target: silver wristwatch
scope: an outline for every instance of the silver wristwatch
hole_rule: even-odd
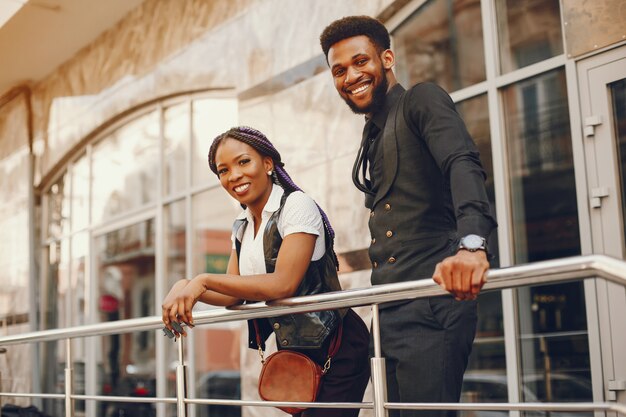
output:
[[[486,239],[482,237],[475,234],[470,234],[461,238],[459,242],[458,249],[459,250],[463,249],[468,251],[473,252],[480,250],[487,252]]]

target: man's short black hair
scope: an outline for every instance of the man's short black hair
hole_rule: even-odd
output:
[[[389,33],[384,25],[377,19],[367,16],[347,16],[333,22],[325,28],[320,36],[320,44],[327,59],[329,49],[338,42],[348,38],[364,35],[368,37],[375,46],[378,52],[385,50],[390,48],[390,38]]]

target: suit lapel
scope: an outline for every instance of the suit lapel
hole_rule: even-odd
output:
[[[396,125],[399,117],[398,112],[404,100],[405,92],[404,90],[401,95],[391,108],[386,120],[382,138],[383,142],[383,180],[375,197],[372,207],[376,205],[380,200],[386,196],[395,180],[397,174],[398,164],[398,156],[396,130]]]

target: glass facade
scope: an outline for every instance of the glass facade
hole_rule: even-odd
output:
[[[369,241],[361,196],[351,187],[350,172],[363,122],[344,113],[325,71],[289,85],[289,71],[275,77],[274,89],[259,95],[256,88],[226,97],[210,92],[169,96],[109,125],[46,187],[42,208],[40,328],[47,329],[160,314],[160,302],[175,281],[204,272],[225,272],[232,245],[229,226],[242,208],[223,191],[207,164],[208,147],[216,135],[237,124],[248,124],[264,130],[283,154],[293,179],[325,208],[337,231],[337,249],[349,272],[366,272],[368,262],[350,262],[350,256],[363,255]],[[522,0],[431,0],[420,3],[391,29],[398,79],[406,87],[421,81],[434,81],[450,92],[481,154],[489,199],[502,227],[489,238],[492,268],[578,255],[582,253],[570,115],[569,78],[565,70],[559,1]],[[510,298],[497,291],[479,296],[479,324],[462,392],[463,402],[552,401],[592,401],[591,362],[584,284],[572,283],[515,289]],[[75,345],[76,392],[103,395],[155,396],[158,389],[170,398],[175,395],[176,346],[156,331],[89,338]],[[193,371],[189,374],[191,394],[201,398],[253,398],[245,381],[258,375],[242,345],[247,334],[241,322],[225,325],[196,327],[184,351]],[[63,392],[64,344],[47,342],[40,350],[42,391]],[[626,184],[625,82],[611,84],[615,129],[618,133],[622,184]],[[156,406],[97,402],[97,415],[154,415]],[[243,416],[270,415],[235,407],[195,406],[196,416]],[[50,400],[49,414],[62,416],[63,403]],[[506,358],[513,343],[520,358],[515,366]],[[483,16],[493,16],[493,27],[482,26]],[[177,415],[174,405],[165,406],[167,417]],[[88,375],[95,381],[89,393]],[[465,417],[483,414],[464,412]]]
[[[471,1],[426,1],[392,31],[399,79],[406,86],[423,81],[433,81],[441,85],[455,97],[463,97],[457,103],[457,107],[478,147],[487,176],[486,184],[489,197],[494,209],[499,198],[509,199],[510,212],[499,218],[511,224],[511,245],[505,245],[506,255],[515,264],[579,255],[581,251],[566,76],[563,66],[552,63],[538,66],[533,76],[514,81],[504,82],[500,73],[516,80],[515,71],[563,54],[559,1],[494,1],[498,32],[493,33],[499,52],[493,79],[487,77],[482,31],[476,23],[481,20],[481,4]],[[591,374],[584,290],[582,283],[515,289],[515,328],[504,329],[501,294],[484,294],[479,299],[479,325],[463,387],[462,400],[469,402],[510,402],[510,372],[518,381],[516,390],[521,401],[592,401]],[[519,368],[507,369],[505,341],[512,338],[519,347]],[[499,166],[507,168],[507,173],[494,172],[494,149],[503,149],[507,161]],[[501,265],[499,250],[503,249],[496,231],[489,241],[494,254],[493,266]],[[499,188],[508,194],[496,196],[495,181],[498,175],[509,184]],[[493,141],[491,123],[498,119],[501,132]],[[546,413],[527,413],[540,416]],[[494,82],[498,88],[489,88]]]

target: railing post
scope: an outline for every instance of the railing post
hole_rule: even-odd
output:
[[[388,415],[385,405],[387,401],[387,390],[386,375],[385,358],[381,357],[380,329],[379,314],[379,309],[378,304],[372,304],[372,327],[371,332],[373,337],[374,347],[374,357],[371,358],[371,369],[374,409],[374,415],[377,417],[387,417]]]
[[[72,350],[71,345],[73,339],[69,338],[66,341],[66,356],[65,379],[65,417],[73,417],[74,414],[73,401],[71,397],[73,389],[73,380],[72,357]]]
[[[176,371],[176,386],[177,408],[177,417],[187,417],[187,409],[185,401],[184,401],[187,395],[186,384],[186,366],[184,365],[183,344],[183,339],[182,335],[177,339],[178,353],[178,363]]]

